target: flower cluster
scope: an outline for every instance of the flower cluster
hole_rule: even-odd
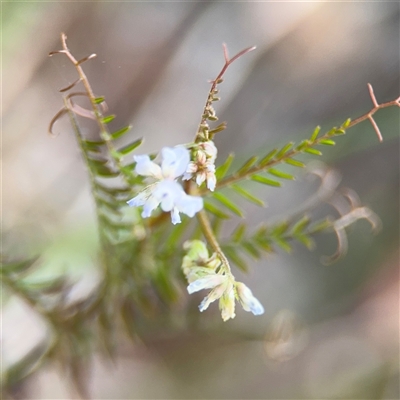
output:
[[[192,150],[194,155],[193,160],[189,164],[185,173],[183,176],[183,180],[188,180],[194,177],[198,186],[200,186],[203,182],[207,181],[207,188],[213,192],[216,186],[215,166],[215,162],[217,155],[217,149],[213,141],[210,140],[197,144],[195,148]]]
[[[183,260],[182,269],[189,283],[187,289],[190,294],[205,289],[211,289],[210,293],[205,297],[199,306],[201,312],[207,309],[210,304],[219,299],[219,306],[222,318],[225,321],[235,317],[235,299],[239,301],[245,311],[249,311],[256,315],[260,315],[264,313],[264,309],[260,302],[254,297],[251,291],[247,286],[240,282],[236,282],[232,274],[224,269],[221,261],[215,253],[210,257],[205,244],[202,241],[196,240],[184,242],[184,248],[187,252]]]
[[[166,212],[171,212],[171,219],[173,224],[181,223],[180,212],[192,217],[203,208],[203,200],[201,197],[188,195],[176,180],[185,173],[188,167],[190,160],[190,153],[184,146],[178,146],[173,148],[166,147],[161,150],[161,155],[162,159],[161,166],[150,160],[148,155],[133,156],[136,163],[135,171],[139,175],[155,179],[155,181],[146,187],[136,196],[127,202],[129,206],[136,207],[143,206],[142,218],[147,218],[160,204],[162,210]]]

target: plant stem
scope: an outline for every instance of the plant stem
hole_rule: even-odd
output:
[[[203,233],[205,237],[209,244],[215,252],[220,258],[222,262],[226,269],[227,273],[231,274],[231,270],[229,262],[227,258],[223,252],[215,235],[212,229],[209,219],[205,210],[201,210],[201,211],[197,213],[197,218],[200,224]]]
[[[115,165],[120,172],[128,187],[131,186],[125,170],[122,165],[120,157],[116,156],[117,151],[112,142],[111,135],[106,125],[103,121],[104,116],[99,109],[96,99],[90,84],[80,64],[84,61],[88,60],[96,56],[95,54],[80,61],[77,61],[68,48],[66,42],[67,37],[62,33],[61,38],[63,49],[62,53],[66,54],[78,72],[79,77],[78,81],[82,81],[87,95],[90,101],[95,119],[100,129],[100,136],[104,141],[107,147],[109,153]],[[66,105],[67,110],[71,108],[68,103]]]
[[[322,136],[309,143],[301,149],[294,149],[286,153],[278,159],[271,159],[268,163],[261,166],[260,165],[256,165],[240,174],[234,174],[223,179],[217,183],[216,190],[220,189],[252,176],[257,173],[261,172],[294,156],[301,153],[307,148],[311,148],[319,144],[322,140],[330,138],[331,136],[328,131]],[[373,99],[374,106],[370,111],[350,122],[347,128],[350,128],[368,119],[369,119],[380,141],[382,137],[376,124],[372,117],[373,114],[380,109],[392,106],[400,106],[400,97],[392,101],[380,104],[380,106],[376,101],[374,96]],[[201,189],[198,195],[205,195],[209,191],[205,189]],[[372,88],[369,84],[371,96],[373,96]]]

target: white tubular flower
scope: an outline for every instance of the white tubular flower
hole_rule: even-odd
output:
[[[221,316],[224,321],[235,318],[235,301],[239,300],[245,311],[250,311],[255,315],[260,315],[264,313],[264,309],[260,302],[254,297],[250,289],[242,283],[236,281],[230,270],[226,271],[220,257],[215,252],[210,257],[205,243],[199,240],[193,240],[184,242],[184,249],[187,253],[183,258],[182,269],[189,284],[187,288],[190,295],[201,290],[212,289],[199,305],[199,310],[202,312],[206,310],[211,303],[219,299],[219,308],[221,312]]]
[[[182,261],[182,270],[189,284],[199,279],[215,273],[217,269],[221,264],[220,260],[216,253],[215,253],[210,257],[205,243],[199,240],[193,240],[191,241],[186,241],[183,246],[187,252]]]
[[[223,277],[224,279],[210,291],[210,292],[203,300],[200,304],[199,307],[200,312],[204,311],[208,308],[211,303],[218,299],[221,299],[224,295],[227,290],[230,285],[231,287],[231,281],[229,277],[225,275],[218,275]]]
[[[191,294],[204,289],[212,289],[220,285],[225,282],[226,282],[227,278],[227,276],[225,275],[212,273],[207,276],[203,278],[198,279],[195,281],[189,284],[187,288],[189,294]]]
[[[238,282],[236,285],[236,289],[239,300],[242,306],[245,311],[251,312],[255,315],[260,315],[264,313],[264,309],[262,305],[253,295],[251,291],[245,284]]]
[[[217,149],[213,141],[206,141],[208,142],[204,142],[200,145],[206,155],[209,160],[213,162],[216,160],[217,154]]]
[[[129,206],[137,207],[143,206],[142,218],[150,217],[151,213],[160,205],[162,210],[166,212],[171,212],[171,219],[173,224],[181,223],[180,212],[192,217],[203,208],[203,199],[200,197],[187,195],[180,184],[175,180],[180,176],[185,173],[190,160],[190,153],[184,146],[178,146],[174,148],[163,148],[161,152],[162,158],[161,166],[151,161],[148,155],[133,156],[137,164],[135,170],[138,175],[155,178],[156,182],[148,186],[136,196],[127,202]]]
[[[221,314],[223,321],[227,321],[229,319],[233,319],[235,316],[235,291],[234,286],[232,281],[230,281],[227,286],[224,292],[219,301],[219,309],[221,310]]]
[[[195,178],[196,183],[199,187],[205,180],[207,183],[207,187],[210,191],[214,191],[216,186],[215,166],[215,162],[217,155],[217,149],[212,141],[206,141],[208,142],[203,142],[197,145],[195,149],[195,156],[193,161],[188,164],[186,171],[183,177],[184,180]]]

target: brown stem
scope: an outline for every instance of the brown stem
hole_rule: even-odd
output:
[[[111,140],[111,136],[106,124],[102,121],[104,117],[99,108],[99,106],[96,102],[96,98],[89,82],[81,66],[82,63],[97,56],[93,54],[78,61],[71,53],[66,42],[67,37],[63,32],[61,35],[62,50],[56,51],[49,54],[51,56],[55,54],[65,54],[69,59],[77,70],[79,77],[77,82],[82,81],[86,92],[86,94],[90,101],[95,119],[100,129],[100,135],[106,145],[113,162],[119,171],[123,171],[123,166],[119,158],[114,156],[116,150]],[[70,103],[70,98],[75,95],[82,95],[77,93],[75,94],[71,94],[65,97],[68,101],[66,107],[70,108],[72,112],[75,112]],[[121,174],[129,187],[130,185],[129,181],[124,173]]]
[[[373,108],[367,113],[351,121],[348,127],[352,127],[365,120],[369,119],[378,137],[379,141],[383,140],[382,136],[378,127],[372,116],[374,114],[380,109],[393,106],[397,106],[400,107],[400,96],[396,99],[385,103],[379,104],[376,99],[373,89],[372,85],[368,82],[368,88],[372,103],[373,103]]]
[[[226,44],[224,42],[223,47],[223,51],[224,55],[225,63],[223,67],[217,76],[213,81],[208,95],[206,103],[203,110],[203,116],[199,125],[198,133],[197,133],[195,138],[195,142],[197,142],[199,137],[199,133],[201,130],[201,126],[205,124],[207,120],[205,116],[207,109],[212,105],[213,99],[213,95],[215,91],[218,84],[220,83],[223,76],[230,65],[236,60],[245,54],[255,49],[255,46],[247,48],[241,51],[234,56],[230,60],[229,58]]]

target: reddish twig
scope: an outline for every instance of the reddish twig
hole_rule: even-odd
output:
[[[375,131],[380,142],[382,142],[383,138],[379,128],[376,122],[372,116],[380,109],[392,106],[396,106],[400,107],[400,96],[396,99],[385,103],[379,104],[375,96],[372,85],[368,82],[368,88],[372,103],[373,103],[373,108],[367,113],[362,116],[351,121],[348,127],[351,127],[367,119],[370,121]]]
[[[217,92],[217,85],[222,82],[223,76],[230,65],[239,58],[245,54],[255,49],[256,46],[249,47],[241,51],[231,58],[229,58],[227,47],[225,43],[223,43],[223,52],[225,63],[221,70],[215,79],[210,83],[212,83],[207,99],[206,103],[203,110],[202,118],[200,123],[198,132],[197,132],[195,141],[198,141],[199,137],[199,132],[202,132],[201,126],[208,126],[207,123],[208,115],[208,110],[212,109],[212,103],[216,100],[214,96]]]

